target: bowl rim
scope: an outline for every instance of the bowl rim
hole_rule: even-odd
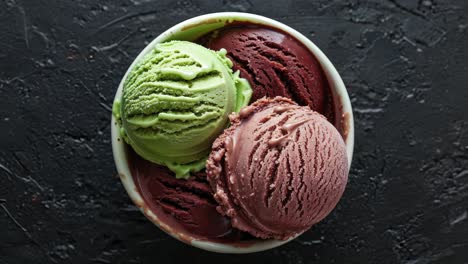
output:
[[[339,74],[331,62],[326,56],[312,41],[296,30],[276,20],[259,15],[249,13],[237,12],[218,12],[198,16],[185,20],[173,26],[162,33],[150,42],[139,54],[128,68],[119,85],[114,98],[114,101],[121,98],[123,84],[130,71],[135,65],[141,59],[159,43],[169,40],[177,34],[188,28],[193,28],[201,25],[230,22],[234,21],[247,22],[251,22],[279,29],[293,36],[307,47],[318,60],[326,76],[331,88],[334,97],[337,97],[341,105],[345,120],[345,130],[347,134],[345,141],[347,150],[348,162],[349,168],[351,164],[354,146],[354,122],[351,104],[346,88]],[[221,253],[252,253],[274,248],[284,244],[294,239],[294,238],[282,241],[272,239],[255,241],[246,245],[238,245],[199,240],[187,234],[181,233],[174,230],[169,226],[163,222],[146,206],[142,197],[139,193],[131,175],[126,156],[125,144],[119,133],[120,128],[113,114],[111,120],[111,134],[112,148],[115,165],[122,183],[129,196],[134,203],[143,213],[147,218],[162,230],[173,237],[192,246],[209,251]]]

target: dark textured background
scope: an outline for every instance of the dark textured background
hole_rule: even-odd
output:
[[[431,263],[468,263],[468,1],[458,0],[319,1],[309,3],[305,1],[201,0],[167,1],[133,0],[105,1],[1,0],[0,9],[0,263],[191,263],[396,263],[420,264]],[[257,254],[234,256],[209,253],[188,246],[167,236],[150,223],[131,203],[117,177],[111,153],[110,130],[111,103],[119,81],[133,59],[147,43],[168,27],[193,16],[216,11],[244,11],[265,15],[290,25],[312,39],[330,58],[341,74],[349,90],[355,112],[356,148],[348,187],[340,204],[330,217],[296,240],[280,248]]]

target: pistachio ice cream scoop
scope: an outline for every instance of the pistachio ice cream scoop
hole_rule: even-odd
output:
[[[234,73],[231,69],[232,63],[226,56],[226,50],[213,51],[194,43],[183,41],[173,41],[159,44],[137,64],[133,68],[124,82],[122,98],[115,101],[113,109],[114,114],[121,124],[121,135],[130,146],[142,157],[152,162],[166,166],[175,173],[178,178],[187,178],[191,172],[196,172],[204,168],[206,159],[210,152],[212,143],[228,124],[228,115],[233,112],[238,112],[240,108],[248,104],[252,91],[247,81],[240,78],[238,72]]]

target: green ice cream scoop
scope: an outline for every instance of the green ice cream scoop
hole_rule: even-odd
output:
[[[150,161],[166,166],[175,173],[178,178],[187,178],[191,172],[195,172],[204,168],[206,159],[211,149],[211,144],[228,124],[228,115],[239,110],[249,102],[252,91],[247,81],[239,77],[239,72],[233,73],[231,69],[232,63],[226,56],[226,50],[215,52],[194,43],[183,41],[172,41],[159,44],[136,65],[131,70],[123,85],[123,94],[121,100],[114,103],[113,112],[121,124],[121,133],[126,142],[141,156]]]

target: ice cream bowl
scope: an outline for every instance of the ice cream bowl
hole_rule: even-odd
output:
[[[222,12],[203,15],[186,20],[176,25],[162,33],[144,48],[131,65],[122,79],[115,95],[115,99],[120,99],[122,95],[123,83],[134,66],[159,43],[175,40],[181,40],[194,41],[204,34],[223,27],[231,23],[251,23],[276,28],[294,37],[305,45],[318,60],[329,83],[335,103],[340,109],[342,124],[342,130],[347,150],[348,161],[350,167],[353,153],[354,137],[353,115],[350,100],[345,86],[340,76],[334,66],[321,50],[306,37],[302,34],[286,25],[275,20],[254,14],[231,12]],[[112,115],[111,131],[113,155],[117,170],[123,185],[131,199],[147,218],[165,232],[175,238],[192,246],[209,251],[223,253],[251,253],[271,249],[289,242],[294,238],[282,241],[270,239],[266,240],[254,239],[240,243],[223,243],[204,240],[196,237],[187,232],[180,231],[173,228],[150,209],[140,194],[131,174],[128,159],[127,145],[120,135],[120,127],[116,119]]]

